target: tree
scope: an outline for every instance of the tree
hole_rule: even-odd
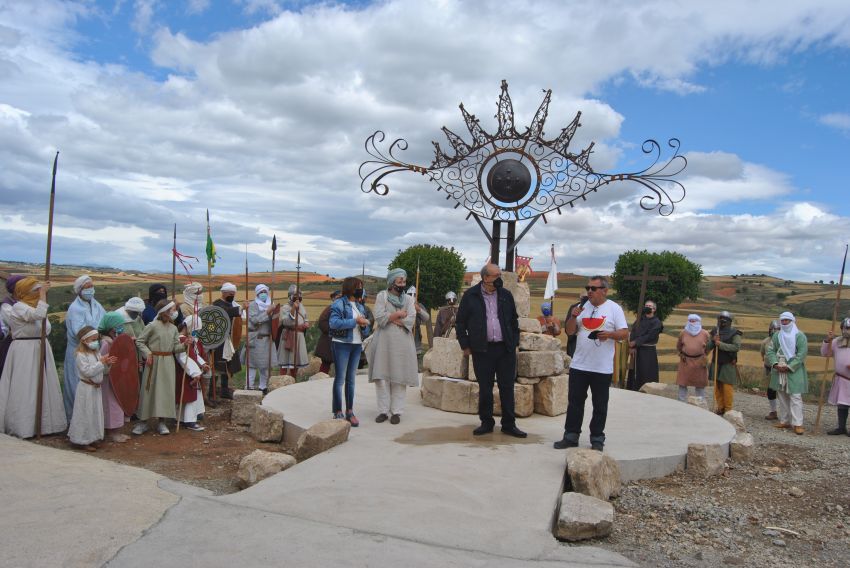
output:
[[[637,280],[626,280],[625,276],[638,276],[642,274],[644,263],[648,263],[650,275],[661,275],[669,277],[667,281],[648,281],[645,300],[654,300],[657,305],[657,316],[663,321],[679,303],[687,299],[697,299],[699,292],[699,285],[703,277],[701,266],[690,261],[684,256],[676,252],[666,251],[656,253],[634,250],[621,254],[617,260],[612,278],[612,285],[616,289],[618,297],[625,307],[633,312],[638,313],[641,282]]]
[[[395,258],[390,262],[388,269],[397,268],[403,268],[408,274],[408,285],[414,285],[416,280],[417,261],[420,267],[419,300],[428,309],[437,308],[445,303],[445,294],[450,291],[454,291],[459,294],[463,284],[463,280],[466,270],[466,261],[454,248],[425,244],[418,244],[398,252]]]

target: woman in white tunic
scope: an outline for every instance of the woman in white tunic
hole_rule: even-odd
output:
[[[413,298],[404,293],[407,273],[401,268],[390,270],[387,279],[388,289],[378,293],[373,312],[375,320],[375,331],[366,348],[366,353],[369,364],[369,381],[375,383],[377,396],[378,414],[375,421],[380,423],[390,419],[391,424],[399,424],[405,405],[406,390],[407,386],[418,386],[418,368],[416,351],[413,335],[413,327],[417,316]]]
[[[101,390],[105,373],[109,372],[109,367],[117,361],[116,356],[100,355],[99,333],[89,326],[84,326],[78,334],[78,345],[75,355],[75,363],[80,381],[76,390],[73,411],[68,432],[68,436],[72,444],[76,445],[87,451],[96,451],[96,444],[104,439],[103,397]]]
[[[255,300],[248,305],[248,340],[247,345],[249,352],[246,357],[251,359],[247,361],[246,384],[248,389],[255,388],[254,373],[255,369],[259,376],[259,389],[266,391],[270,370],[278,366],[277,354],[272,337],[272,326],[277,324],[280,311],[280,304],[273,304],[269,296],[269,288],[263,284],[258,284],[255,288]]]
[[[37,410],[37,394],[40,357],[40,342],[42,322],[47,316],[48,305],[46,300],[49,283],[40,284],[30,276],[19,281],[15,287],[15,296],[19,301],[12,306],[9,318],[11,334],[13,338],[0,379],[0,431],[22,438],[28,438],[36,435],[35,426]],[[68,427],[58,377],[51,347],[45,338],[45,364],[41,418],[41,434],[61,433]],[[49,320],[46,325],[48,335],[51,328]]]

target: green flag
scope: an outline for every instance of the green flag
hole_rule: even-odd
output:
[[[207,209],[207,231],[206,254],[209,267],[214,267],[216,258],[216,251],[215,246],[211,237],[211,233],[209,223],[209,213]]]

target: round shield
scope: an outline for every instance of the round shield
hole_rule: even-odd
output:
[[[201,320],[201,325],[200,329],[196,330],[199,339],[205,350],[212,350],[222,345],[231,332],[230,320],[225,310],[217,306],[211,305],[203,307],[199,310],[198,314]]]
[[[117,336],[110,347],[109,355],[117,357],[117,361],[109,370],[109,382],[116,399],[126,415],[130,416],[136,413],[139,401],[139,370],[136,345],[133,337],[123,333]]]

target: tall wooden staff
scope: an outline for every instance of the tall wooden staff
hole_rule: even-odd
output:
[[[293,377],[297,377],[299,361],[300,348],[299,323],[301,306],[304,302],[299,300],[299,305],[295,315],[295,322],[294,335],[295,339],[294,343],[293,360],[293,366],[294,372]],[[297,253],[296,271],[296,291],[295,298],[301,298],[300,287],[300,272],[301,268],[300,259],[300,249]]]
[[[845,245],[845,252],[841,270],[834,308],[830,331],[832,333],[834,333],[836,323],[838,315],[840,301],[844,275],[848,251],[848,245]],[[818,409],[814,428],[815,434],[819,433],[821,416],[823,407],[826,378],[829,368],[829,357],[825,357],[824,369],[820,389],[818,403]]]
[[[251,390],[250,377],[250,361],[249,320],[246,308],[246,324],[245,338],[246,344],[245,348],[246,352],[246,390]],[[248,260],[248,248],[246,244],[245,261],[245,285],[246,303],[249,303],[249,283]]]
[[[276,235],[273,235],[273,239],[271,247],[272,251],[272,271],[270,293],[270,305],[274,305],[275,270],[276,252],[277,248]],[[271,353],[275,345],[274,341],[275,331],[277,326],[274,323],[274,316],[270,320],[269,348],[268,357],[268,368],[269,378],[271,375]]]
[[[37,411],[35,421],[35,425],[36,437],[40,439],[41,435],[41,425],[43,406],[43,394],[46,364],[46,354],[47,314],[42,321],[40,341],[40,356],[39,375],[37,387]],[[45,267],[45,282],[49,282],[50,278],[52,238],[57,166],[58,168],[58,158],[59,152],[57,151],[54,159],[49,207],[49,215],[46,254]]]
[[[207,288],[208,294],[208,305],[212,305],[212,284],[211,271],[215,261],[215,248],[211,236],[211,231],[209,217],[209,209],[206,210],[207,234],[207,242],[208,278],[208,284]],[[215,370],[215,353],[213,349],[210,352],[211,380],[211,393],[213,404],[217,401],[216,373]],[[198,315],[197,303],[193,315]],[[202,390],[204,390],[203,377],[201,380]]]
[[[176,241],[176,222],[173,229],[173,237],[172,260],[172,301],[176,303],[176,264],[177,260]]]

